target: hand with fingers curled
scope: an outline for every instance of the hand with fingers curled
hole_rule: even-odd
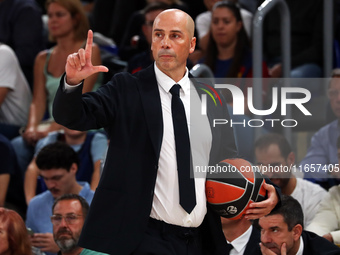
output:
[[[286,243],[282,243],[281,247],[274,247],[272,244],[272,246],[261,243],[259,243],[262,255],[274,255],[278,254],[271,250],[273,249],[275,250],[279,250],[281,255],[285,255],[287,254]]]
[[[52,233],[36,233],[31,236],[30,237],[32,245],[32,246],[40,248],[41,251],[44,252],[49,252],[56,253],[60,250],[56,243],[55,244],[54,238]]]
[[[108,68],[102,65],[94,66],[93,67],[91,58],[92,58],[93,33],[93,32],[89,29],[85,49],[79,49],[77,53],[70,54],[67,58],[65,69],[66,71],[66,82],[70,85],[76,85],[80,83],[80,82],[93,74],[100,72],[108,72]]]
[[[245,218],[254,220],[269,214],[275,207],[279,201],[279,198],[273,185],[265,183],[264,182],[264,187],[267,191],[268,198],[265,200],[260,202],[252,203],[251,203],[249,207],[251,208],[246,211],[246,213]]]

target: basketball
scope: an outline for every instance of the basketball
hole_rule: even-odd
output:
[[[208,205],[217,213],[221,216],[232,220],[236,220],[241,218],[252,202],[258,202],[266,199],[266,190],[263,186],[265,181],[257,168],[252,165],[249,161],[239,158],[235,158],[233,159],[226,159],[217,164],[214,173],[207,174],[206,187],[206,194]]]

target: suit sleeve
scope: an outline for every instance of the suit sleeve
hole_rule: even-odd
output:
[[[53,105],[53,116],[56,122],[71,129],[83,131],[91,129],[106,128],[108,124],[114,122],[118,102],[119,94],[117,86],[114,86],[112,80],[108,83],[102,86],[95,92],[91,92],[83,94],[82,93],[83,84],[82,84],[70,92],[64,91],[64,74],[61,79],[60,84],[55,97]]]

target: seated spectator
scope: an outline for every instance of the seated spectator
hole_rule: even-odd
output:
[[[25,185],[24,183],[25,191],[26,203],[29,204],[29,201],[36,195],[36,191],[41,192],[46,190],[46,185],[40,177],[38,180],[39,174],[39,170],[36,164],[36,157],[40,150],[47,145],[59,141],[64,142],[76,151],[79,158],[79,168],[76,175],[76,181],[84,181],[89,183],[93,192],[96,189],[100,178],[100,168],[101,160],[106,152],[108,144],[106,136],[99,132],[91,132],[70,130],[70,129],[63,127],[63,130],[49,133],[48,136],[40,140],[35,148],[35,156],[28,167],[25,174]],[[39,181],[37,190],[37,180]]]
[[[272,133],[261,136],[255,143],[255,153],[257,164],[265,175],[275,184],[281,188],[282,195],[290,195],[300,203],[302,207],[304,215],[304,225],[307,226],[313,219],[318,209],[320,203],[327,193],[323,188],[316,184],[300,178],[296,178],[293,172],[297,169],[294,168],[295,160],[295,155],[285,137],[279,134]],[[277,170],[279,167],[279,171],[270,170],[275,168]]]
[[[311,223],[307,227],[306,229],[315,233],[338,245],[340,244],[340,206],[339,208],[340,202],[340,185],[338,185],[330,188],[327,194],[321,202],[317,212]],[[340,163],[340,138],[338,138],[337,143],[338,162]],[[333,170],[339,179],[340,174],[339,170],[339,166]]]
[[[253,66],[249,40],[244,29],[239,7],[233,3],[226,1],[219,1],[213,6],[212,13],[211,32],[209,36],[209,41],[204,60],[204,63],[213,71],[215,78],[225,78],[229,77],[236,78],[252,78],[252,66]],[[246,98],[247,94],[247,87],[252,86],[252,83],[248,83],[244,84],[238,84]],[[263,64],[263,77],[268,77],[267,69],[265,64]],[[231,99],[229,95],[225,95],[228,103],[231,103]],[[264,96],[266,93],[266,88],[264,88]],[[246,111],[248,111],[248,107],[246,107]],[[227,19],[229,22],[225,23]]]
[[[22,70],[31,88],[33,85],[33,72],[34,60],[39,51],[44,50],[43,33],[43,28],[41,15],[41,11],[34,0],[2,0],[0,3],[0,42],[8,45],[13,49],[19,61]]]
[[[316,132],[311,139],[311,143],[306,155],[302,160],[300,164],[305,173],[304,178],[317,183],[328,189],[334,185],[340,184],[340,179],[330,178],[328,170],[329,165],[338,164],[337,145],[336,145],[339,134],[340,103],[340,69],[334,69],[331,76],[332,77],[329,84],[328,95],[330,101],[330,105],[337,119],[326,125]],[[311,173],[310,168],[313,164],[323,170]]]
[[[147,43],[147,46],[145,50],[133,56],[128,62],[128,72],[134,73],[143,69],[147,67],[152,64],[154,60],[152,55],[151,48],[153,22],[158,14],[167,9],[171,7],[170,6],[161,2],[156,2],[147,5],[143,10],[142,15],[143,13],[143,20],[142,31],[144,36]]]
[[[313,254],[318,255],[335,255],[340,254],[340,248],[321,237],[309,231],[305,231],[303,223],[304,222],[302,208],[298,201],[291,197],[291,196],[282,195],[281,206],[276,208],[272,212],[258,220],[258,224],[261,230],[261,241],[260,246],[262,254],[282,254],[297,255],[304,254],[309,255]]]
[[[199,44],[199,48],[203,50],[206,50],[208,45],[209,40],[209,36],[211,27],[210,27],[212,19],[212,11],[213,7],[216,2],[220,2],[222,0],[204,0],[204,3],[207,9],[208,10],[202,13],[197,16],[195,22],[196,28],[198,35]],[[240,17],[239,21],[241,21],[248,37],[250,38],[251,36],[252,17],[252,13],[245,9],[241,7],[240,10]],[[231,4],[233,3],[236,5],[238,2],[238,0],[233,0],[228,2]]]
[[[30,108],[28,122],[26,128],[21,137],[17,137],[12,141],[18,157],[19,165],[23,173],[32,159],[34,151],[34,147],[39,139],[43,138],[50,132],[60,129],[62,127],[53,121],[52,114],[52,106],[54,97],[59,84],[60,79],[65,70],[67,56],[78,49],[84,47],[89,26],[88,21],[83,9],[81,2],[78,0],[49,0],[46,2],[48,18],[48,27],[50,36],[50,40],[56,42],[56,45],[51,49],[40,52],[36,59],[34,69],[34,84],[33,99]],[[85,82],[83,92],[87,92],[95,89],[101,84],[98,80],[98,73],[86,79]],[[94,45],[92,49],[92,54],[93,62],[97,65],[101,63],[99,47]],[[47,108],[49,116],[47,125],[42,125],[41,123]]]
[[[24,200],[23,185],[23,181],[21,177],[21,173],[17,163],[16,156],[13,148],[9,140],[4,136],[0,133],[0,166],[0,207],[4,207],[12,209],[16,211],[24,218],[26,213],[26,205]]]
[[[85,182],[76,182],[76,175],[79,164],[78,156],[74,150],[66,144],[62,142],[57,142],[46,146],[39,152],[36,158],[36,163],[45,182],[48,190],[34,197],[29,203],[27,211],[26,225],[33,230],[35,234],[31,237],[32,245],[39,248],[44,252],[49,255],[57,253],[59,249],[53,240],[52,229],[52,225],[50,221],[51,211],[52,206],[55,199],[67,193],[78,194],[85,198],[88,203],[91,203],[94,193],[90,188],[89,184]]]
[[[322,48],[323,28],[322,30],[323,20],[323,1],[317,0],[302,0],[298,1],[292,0],[286,0],[290,15],[291,49],[291,67],[292,69],[290,75],[292,78],[315,77],[322,77],[322,70],[321,68],[323,59]],[[272,77],[282,77],[281,50],[281,37],[280,14],[278,9],[274,7],[266,16],[263,22],[263,47],[267,62],[270,67],[269,72]],[[260,5],[265,0],[258,0]]]
[[[52,207],[52,212],[51,221],[53,225],[53,236],[56,243],[60,249],[59,255],[100,255],[105,253],[97,252],[85,249],[78,246],[78,242],[83,226],[84,222],[89,210],[89,205],[85,199],[80,196],[76,194],[66,194],[56,199]]]
[[[252,254],[260,254],[260,249],[258,244],[260,241],[260,231],[252,226],[252,221],[245,219],[244,217],[240,219],[236,220],[232,220],[225,218],[221,217],[222,228],[226,240],[226,244],[221,251],[216,250],[216,254],[226,254],[224,255],[233,254],[243,255]]]
[[[5,255],[32,255],[32,250],[31,245],[26,227],[24,222],[20,215],[16,212],[12,210],[7,209],[0,207],[0,254]]]
[[[1,54],[0,63],[0,133],[4,135],[10,140],[19,135],[19,129],[27,123],[29,107],[32,97],[31,91],[26,79],[21,69],[17,58],[14,52],[9,46],[0,43],[0,56]]]

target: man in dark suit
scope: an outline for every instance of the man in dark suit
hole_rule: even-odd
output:
[[[340,248],[335,245],[324,238],[317,235],[311,232],[303,230],[303,213],[302,208],[298,201],[291,196],[283,195],[281,199],[281,206],[273,210],[270,214],[259,219],[258,224],[261,229],[261,240],[260,247],[263,255],[276,255],[274,254],[289,255],[336,255],[340,254]]]
[[[60,86],[54,101],[54,117],[57,122],[72,129],[85,130],[104,127],[110,140],[105,166],[80,238],[80,245],[86,248],[111,254],[192,254],[201,255],[202,233],[208,234],[213,241],[223,241],[223,234],[219,217],[206,207],[205,186],[205,177],[191,179],[194,183],[194,199],[190,199],[191,209],[183,204],[180,177],[184,173],[180,170],[181,160],[182,154],[177,153],[177,131],[175,125],[179,118],[172,116],[172,107],[177,97],[181,102],[187,116],[194,115],[190,100],[200,102],[200,92],[190,80],[186,64],[187,56],[195,50],[194,23],[190,16],[179,10],[171,9],[160,13],[154,21],[153,30],[152,50],[155,64],[135,74],[121,73],[114,76],[109,83],[101,87],[97,92],[81,95],[82,87],[81,81],[94,73],[107,71],[107,67],[91,65],[92,31],[89,31],[86,48],[68,56],[66,67],[66,75],[62,77]],[[225,103],[221,101],[221,107],[216,107],[211,98],[207,102],[207,116],[199,115],[198,120],[184,117],[186,130],[190,126],[190,140],[193,165],[214,165],[223,159],[237,155],[232,128],[226,125],[212,126],[212,119],[230,119]],[[254,204],[246,216],[250,219],[268,214],[279,201],[273,185],[266,185],[268,192],[268,199]],[[180,85],[180,98],[172,90]],[[189,174],[190,162],[186,170],[185,174]],[[211,240],[203,238],[203,243]]]
[[[210,251],[205,251],[205,255],[227,255],[231,254],[236,255],[249,255],[247,254],[256,255],[260,255],[261,251],[259,246],[260,238],[260,233],[259,229],[253,226],[252,222],[243,217],[237,220],[233,220],[221,217],[222,229],[225,237],[225,241],[213,246]]]

